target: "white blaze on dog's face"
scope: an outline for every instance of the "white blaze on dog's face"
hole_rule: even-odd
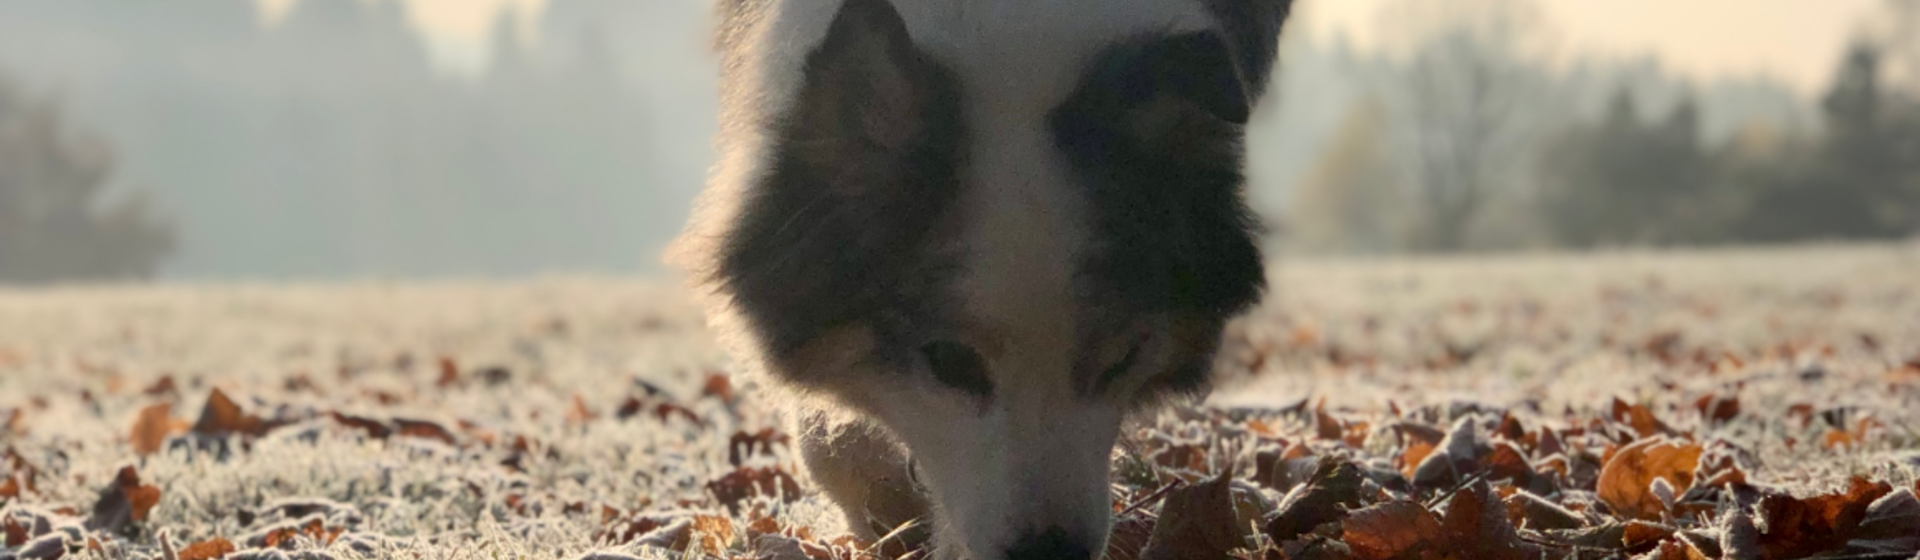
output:
[[[720,171],[737,199],[714,249],[713,280],[727,296],[771,374],[795,387],[834,399],[877,420],[905,444],[933,498],[947,552],[979,559],[1092,558],[1103,548],[1110,516],[1109,456],[1122,419],[1147,404],[1203,388],[1223,323],[1258,299],[1264,278],[1242,194],[1242,128],[1265,80],[1288,0],[791,0],[734,0],[735,25],[761,59],[753,77],[759,102],[780,107],[732,114],[734,134],[758,134]]]

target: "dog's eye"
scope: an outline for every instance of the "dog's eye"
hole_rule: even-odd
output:
[[[1117,362],[1108,367],[1102,374],[1098,382],[1098,390],[1103,391],[1131,372],[1139,362],[1145,340],[1141,340],[1133,343],[1129,348],[1126,354]]]
[[[987,371],[985,360],[976,350],[963,344],[950,341],[938,341],[922,346],[921,351],[931,372],[937,381],[952,388],[984,398],[992,394],[992,382]]]

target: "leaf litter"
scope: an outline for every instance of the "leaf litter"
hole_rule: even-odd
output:
[[[1920,291],[1897,280],[1917,267],[1853,255],[1848,275],[1815,275],[1772,256],[1637,263],[1567,286],[1559,265],[1506,263],[1487,273],[1427,265],[1402,285],[1401,271],[1332,265],[1281,274],[1284,295],[1229,333],[1224,399],[1172,410],[1128,428],[1115,470],[1115,518],[1106,558],[1362,559],[1577,558],[1689,559],[1909,558],[1920,552],[1920,436],[1913,431],[1920,402]],[[66,358],[16,360],[0,373],[19,380],[0,401],[6,436],[0,457],[0,557],[355,558],[472,554],[543,558],[875,559],[927,557],[894,541],[851,538],[797,464],[790,437],[751,381],[724,375],[725,356],[699,331],[697,313],[650,287],[583,281],[511,287],[374,288],[194,295],[135,291],[71,296],[0,295],[0,346]],[[65,339],[43,337],[52,316],[76,309],[137,318],[106,338],[70,324]],[[168,308],[207,324],[195,335],[180,323],[114,312],[124,308]],[[1799,275],[1740,275],[1740,270],[1800,270]],[[203,397],[196,418],[173,415]]]

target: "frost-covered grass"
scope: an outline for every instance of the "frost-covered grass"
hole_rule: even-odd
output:
[[[220,536],[238,543],[270,526],[274,502],[292,499],[335,501],[327,523],[350,531],[328,549],[335,557],[562,558],[602,549],[636,553],[635,545],[602,539],[615,516],[702,512],[748,524],[749,512],[728,512],[707,486],[736,469],[728,460],[728,436],[781,426],[749,383],[722,392],[709,385],[728,360],[704,333],[698,312],[668,281],[558,278],[514,283],[378,283],[284,286],[83,287],[0,291],[0,439],[37,471],[35,488],[5,506],[86,515],[113,472],[130,464],[163,494],[149,516],[97,554],[157,554],[160,532],[177,546]],[[1902,369],[1920,356],[1920,249],[1891,246],[1847,246],[1743,251],[1361,261],[1284,260],[1275,268],[1272,298],[1230,335],[1220,389],[1208,407],[1276,410],[1309,398],[1345,419],[1390,416],[1389,407],[1518,410],[1540,423],[1569,422],[1567,412],[1605,411],[1615,399],[1652,408],[1675,428],[1742,444],[1756,479],[1809,489],[1833,488],[1857,473],[1911,487],[1920,469],[1920,369]],[[186,430],[215,388],[235,398],[247,413],[291,424],[217,443]],[[811,494],[789,505],[770,498],[751,501],[786,527],[809,527],[822,538],[840,532],[830,506]],[[128,439],[141,410],[164,402],[179,422],[160,452],[140,458]],[[373,437],[330,414],[437,425],[453,437]],[[1745,421],[1713,426],[1685,413],[1701,395],[1739,399]],[[749,457],[748,466],[784,467],[806,482],[779,446],[771,457]],[[1375,437],[1360,447],[1392,457],[1394,445]],[[1312,427],[1281,422],[1274,428],[1290,437]],[[1837,424],[1851,441],[1828,445]],[[661,404],[686,410],[656,416]],[[0,474],[20,470],[0,459]]]

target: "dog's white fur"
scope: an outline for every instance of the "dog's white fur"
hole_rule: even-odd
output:
[[[1087,242],[1084,194],[1043,124],[1047,113],[1070,95],[1093,57],[1117,42],[1143,35],[1202,30],[1218,25],[1200,0],[893,0],[917,45],[955,73],[967,103],[969,165],[963,172],[964,272],[959,280],[965,315],[979,323],[962,335],[988,358],[991,370],[1025,374],[996,374],[995,405],[983,415],[970,400],[909,381],[873,384],[859,406],[912,448],[935,505],[941,556],[991,559],[1023,533],[1060,526],[1089,538],[1097,556],[1109,525],[1108,469],[1113,442],[1129,403],[1077,399],[1068,375],[1075,340],[1073,268]],[[841,5],[839,0],[721,0],[740,2],[749,14],[731,20],[722,40],[735,42],[726,53],[720,162],[686,235],[676,243],[671,261],[696,273],[710,268],[726,225],[732,223],[747,192],[767,170],[771,134],[765,122],[794,103],[806,56],[820,43]],[[749,331],[723,295],[708,300],[718,331],[751,372],[766,368]],[[887,457],[845,456],[843,462],[898,463]],[[860,485],[817,473],[823,484]],[[830,409],[836,406],[821,396],[805,404]]]

